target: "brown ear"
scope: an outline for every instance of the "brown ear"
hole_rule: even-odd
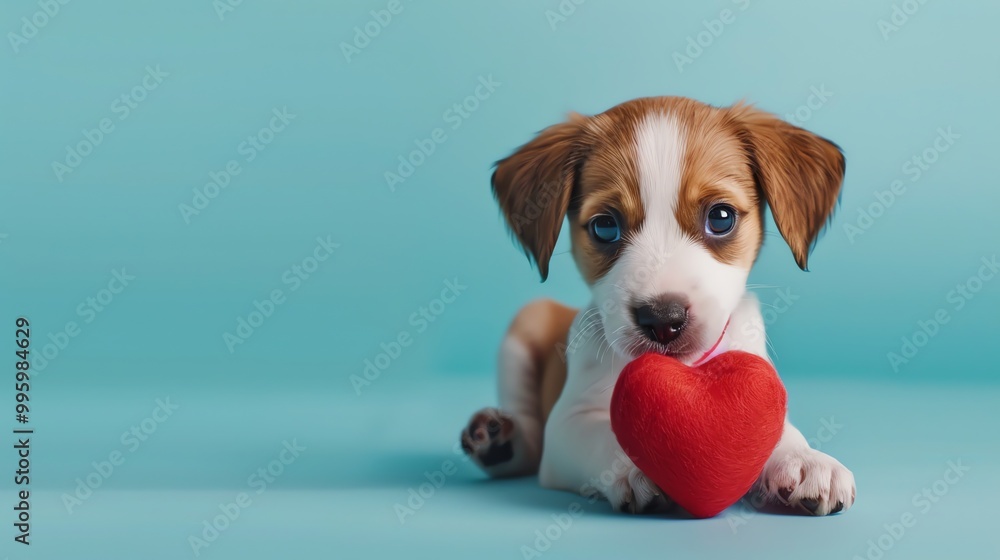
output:
[[[586,118],[572,113],[567,122],[554,125],[542,131],[533,140],[522,146],[511,155],[497,162],[492,178],[493,191],[510,229],[524,251],[536,264],[543,281],[547,278],[549,262],[568,208],[578,165],[582,158],[582,148],[579,141]]]
[[[836,205],[845,171],[845,159],[837,145],[815,134],[790,124],[771,114],[740,104],[731,109],[744,129],[756,180],[772,212],[776,225],[791,249],[797,263],[801,269],[806,270],[809,254],[822,229],[830,218]]]

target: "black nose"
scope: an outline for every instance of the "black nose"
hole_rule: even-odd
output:
[[[634,311],[636,322],[647,338],[660,343],[666,344],[678,338],[686,326],[688,321],[687,300],[677,296],[662,296],[654,300],[635,307]]]

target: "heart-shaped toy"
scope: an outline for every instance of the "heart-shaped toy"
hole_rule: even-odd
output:
[[[706,363],[695,367],[685,365],[673,358],[657,354],[645,354],[625,366],[615,386],[610,409],[612,429],[622,447],[638,468],[678,504],[696,518],[714,517],[745,495],[759,476],[782,434],[786,408],[786,391],[772,365],[763,358],[745,352],[731,351],[719,355]]]

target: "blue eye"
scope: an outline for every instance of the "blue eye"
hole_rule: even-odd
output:
[[[706,232],[711,235],[723,235],[729,232],[734,228],[736,220],[736,212],[731,206],[724,204],[718,204],[711,207],[707,215],[706,222]]]
[[[593,217],[589,223],[589,227],[591,235],[598,243],[613,243],[621,240],[621,234],[620,227],[615,217],[607,214],[603,214]]]

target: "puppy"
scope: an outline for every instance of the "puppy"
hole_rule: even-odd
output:
[[[542,486],[604,496],[618,511],[643,512],[669,504],[669,499],[627,458],[611,430],[609,412],[612,389],[623,366],[646,351],[670,355],[687,364],[699,364],[724,351],[739,349],[769,359],[758,300],[746,288],[746,279],[763,243],[765,203],[800,268],[805,271],[810,250],[834,209],[845,170],[844,157],[836,144],[745,104],[718,109],[683,97],[657,97],[632,100],[592,117],[572,114],[567,121],[550,127],[495,166],[492,189],[513,235],[545,280],[562,223],[568,217],[573,259],[591,290],[591,302],[579,311],[548,300],[531,303],[519,312],[502,342],[499,358],[499,407],[476,412],[461,436],[462,447],[487,474],[498,477],[538,474]],[[794,506],[817,516],[848,510],[855,500],[854,474],[832,457],[810,448],[804,436],[786,420],[782,437],[751,492],[767,501]]]

